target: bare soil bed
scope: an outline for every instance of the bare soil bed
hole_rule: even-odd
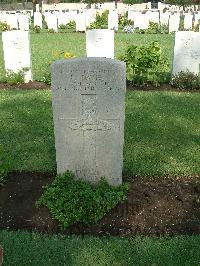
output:
[[[153,91],[180,91],[184,92],[188,91],[193,92],[199,92],[200,90],[200,89],[196,90],[183,89],[179,89],[174,87],[169,84],[162,84],[159,86],[155,86],[147,84],[147,85],[136,86],[132,84],[129,82],[127,82],[127,90],[134,90]],[[30,82],[21,84],[14,85],[10,85],[7,83],[0,83],[0,90],[3,89],[17,89],[34,90],[32,89],[39,90],[44,90],[49,89],[52,87],[42,82],[36,81],[31,82],[30,80]]]
[[[85,234],[102,236],[103,235],[110,235],[131,236],[140,235],[153,236],[187,234],[200,234],[200,177],[174,178],[128,177],[123,178],[130,183],[130,189],[127,201],[117,206],[100,221],[96,225],[86,226],[82,224],[77,224],[67,229],[63,230],[59,226],[57,221],[52,218],[47,208],[36,209],[35,204],[36,200],[41,196],[43,190],[43,186],[52,182],[54,174],[50,174],[17,172],[13,172],[9,174],[8,181],[4,186],[0,188],[0,228],[16,230],[17,229],[22,229],[44,233],[51,233],[74,234],[85,235]]]

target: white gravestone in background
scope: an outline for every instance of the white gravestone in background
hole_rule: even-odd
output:
[[[147,13],[140,13],[136,18],[135,16],[134,24],[134,28],[144,29],[148,29],[149,25],[149,17]]]
[[[26,83],[32,80],[31,64],[30,45],[29,36],[29,32],[27,31],[9,31],[5,32],[2,32],[2,37],[4,56],[5,68],[7,72],[11,71],[17,73],[24,68],[28,68],[25,72],[25,76],[24,78]]]
[[[198,74],[199,72],[200,56],[200,33],[198,32],[193,32],[181,31],[176,33],[175,38],[174,54],[173,65],[173,74],[177,74],[178,72],[182,71],[186,72],[187,71],[195,73],[193,74]]]
[[[172,32],[177,32],[179,30],[180,18],[180,14],[171,14],[169,20],[169,30],[170,34]]]
[[[42,30],[42,14],[39,12],[34,12],[34,27],[37,26],[39,26]]]
[[[75,58],[77,59],[61,60],[52,64],[52,99],[54,127],[56,151],[57,173],[63,173],[69,170],[75,173],[76,177],[86,180],[94,184],[98,182],[104,176],[111,185],[118,185],[122,183],[123,148],[124,136],[125,101],[126,79],[126,70],[125,63],[120,61],[103,58]]]
[[[118,14],[116,10],[114,11],[110,11],[108,15],[108,28],[109,30],[113,30],[118,31]]]
[[[47,25],[48,29],[52,29],[57,32],[58,30],[58,22],[56,14],[49,14],[46,18]]]
[[[194,22],[194,26],[195,26],[199,24],[200,16],[200,12],[196,12],[195,15]]]
[[[160,16],[160,24],[162,25],[166,25],[167,27],[169,23],[169,19],[170,13],[168,12],[162,13],[161,11]]]
[[[40,12],[39,4],[36,4],[36,12]]]
[[[184,29],[187,30],[192,29],[192,25],[193,15],[189,14],[191,13],[186,14],[188,13],[183,14],[185,15],[184,20]]]
[[[6,22],[10,27],[10,29],[17,29],[18,31],[18,15],[14,14],[8,14],[10,15],[6,15]]]
[[[99,30],[95,29],[96,30],[88,30],[86,33],[86,45],[87,57],[103,57],[110,58],[114,59],[114,30],[100,29]]]
[[[147,11],[147,13],[149,17],[149,21],[152,22],[159,24],[160,22],[159,16],[159,12],[155,11]]]
[[[19,15],[18,19],[19,27],[20,30],[29,31],[29,17],[26,15]]]
[[[85,13],[80,13],[76,15],[76,21],[75,19],[76,25],[76,32],[85,32],[86,30],[86,18]]]

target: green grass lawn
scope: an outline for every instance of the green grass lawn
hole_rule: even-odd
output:
[[[119,266],[147,265],[168,266],[198,266],[200,263],[200,236],[186,236],[159,238],[138,237],[136,238],[119,238],[117,237],[105,238],[65,236],[41,236],[35,233],[15,232],[0,231],[0,242],[4,248],[5,257],[4,258],[5,266],[10,265],[16,265],[25,266],[29,265],[34,266],[52,266],[58,265],[77,266],[81,266],[85,265],[90,266],[104,266],[108,265]]]
[[[182,176],[199,175],[200,171],[200,93],[158,92],[138,92],[127,92],[126,104],[125,138],[124,153],[124,173],[130,176],[134,175],[149,176],[166,176],[170,175],[174,176],[178,175]],[[14,160],[13,169],[31,171],[51,172],[56,170],[51,99],[51,91],[44,91],[0,90],[0,142],[9,154],[13,154]]]
[[[77,57],[86,56],[86,49],[85,38],[86,38],[84,33],[74,33],[68,32],[58,33],[52,34],[52,33],[43,32],[38,34],[33,33],[32,32],[30,36],[31,42],[32,66],[33,70],[33,78],[36,80],[41,80],[42,76],[47,70],[49,64],[53,59],[52,53],[56,51],[59,52],[63,51],[73,53]],[[131,44],[138,45],[144,45],[154,41],[158,41],[161,45],[163,54],[167,58],[170,65],[169,72],[171,67],[172,61],[173,50],[174,40],[174,35],[170,34],[135,34],[115,33],[115,57],[116,59],[123,54],[127,46]],[[3,54],[2,43],[0,39],[0,82],[5,75],[3,59]]]

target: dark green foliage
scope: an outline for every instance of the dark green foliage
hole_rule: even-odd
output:
[[[9,31],[10,30],[10,26],[5,22],[0,22],[0,31]]]
[[[147,29],[146,33],[152,34],[156,34],[160,33],[160,25],[159,24],[154,22],[150,22],[149,25],[148,29]]]
[[[11,159],[5,152],[2,146],[0,144],[0,186],[2,186],[6,181],[9,170],[10,172],[11,166]]]
[[[167,76],[166,72],[168,65],[166,59],[162,58],[161,53],[161,48],[159,42],[153,42],[147,46],[138,46],[132,45],[127,48],[125,55],[120,58],[122,60],[126,63],[127,75],[127,79],[135,84],[140,84],[151,83],[157,85],[162,82],[166,82]]]
[[[41,31],[41,30],[40,26],[37,26],[37,24],[34,28],[34,32],[36,33],[40,33]]]
[[[101,15],[97,13],[96,17],[96,21],[90,24],[91,25],[87,28],[92,29],[102,29],[107,28],[108,24],[108,15],[109,11],[107,10],[103,12],[102,15]]]
[[[111,186],[102,178],[100,182],[95,186],[93,186],[88,182],[81,180],[75,180],[73,173],[67,171],[65,174],[56,176],[54,182],[50,185],[46,186],[44,193],[37,203],[37,207],[46,206],[50,211],[53,216],[60,222],[63,227],[67,227],[73,224],[80,222],[87,224],[95,223],[99,220],[110,210],[116,206],[119,202],[123,202],[126,198],[126,194],[128,190],[128,185],[126,184],[116,187]]]
[[[66,25],[66,29],[75,29],[76,25],[75,21],[71,21],[67,24]]]
[[[195,75],[195,74],[188,71],[186,72],[185,72],[182,71],[177,74],[172,76],[171,85],[180,89],[188,89],[193,90],[200,89],[200,79],[199,75]]]
[[[125,12],[127,13],[123,16],[120,16],[119,19],[119,26],[121,26],[123,28],[126,26],[132,25],[134,23],[132,21],[128,19],[128,12]]]

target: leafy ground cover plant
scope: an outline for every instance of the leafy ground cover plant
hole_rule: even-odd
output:
[[[153,42],[147,46],[138,46],[132,45],[128,47],[124,55],[120,59],[126,62],[127,72],[127,80],[128,80],[135,84],[140,84],[151,83],[157,86],[162,82],[166,82],[167,77],[166,72],[168,67],[167,60],[161,56],[161,48],[159,42]]]
[[[23,68],[23,69],[18,71],[18,72],[11,71],[7,71],[6,73],[6,77],[5,80],[8,84],[13,85],[20,84],[24,83],[24,79],[25,73],[28,69],[27,68]]]
[[[126,194],[128,190],[128,186],[129,185],[125,184],[115,187],[109,185],[103,177],[95,187],[88,182],[81,180],[75,180],[74,174],[68,171],[64,174],[56,176],[55,180],[51,185],[47,185],[43,194],[39,200],[37,201],[36,206],[40,207],[45,206],[49,209],[54,218],[58,220],[63,227],[67,227],[71,225],[76,223],[81,222],[85,224],[90,224],[95,223],[99,220],[109,211],[113,208],[119,203],[124,201],[126,198]]]
[[[177,74],[173,75],[172,74],[171,85],[180,89],[186,89],[195,90],[200,89],[200,76],[195,74],[188,71],[184,72],[185,71],[182,71]]]
[[[10,26],[5,22],[0,22],[0,31],[3,31],[1,32],[5,31],[9,31],[10,30]]]
[[[0,146],[0,187],[6,182],[8,173],[10,171],[11,167],[11,159],[5,152],[1,144]]]
[[[107,10],[103,12],[102,15],[101,15],[97,13],[95,22],[91,23],[88,28],[89,29],[102,29],[107,28],[108,24],[108,15],[109,11]]]
[[[40,26],[37,26],[37,24],[34,28],[34,32],[36,33],[40,33],[41,31],[41,30]]]

